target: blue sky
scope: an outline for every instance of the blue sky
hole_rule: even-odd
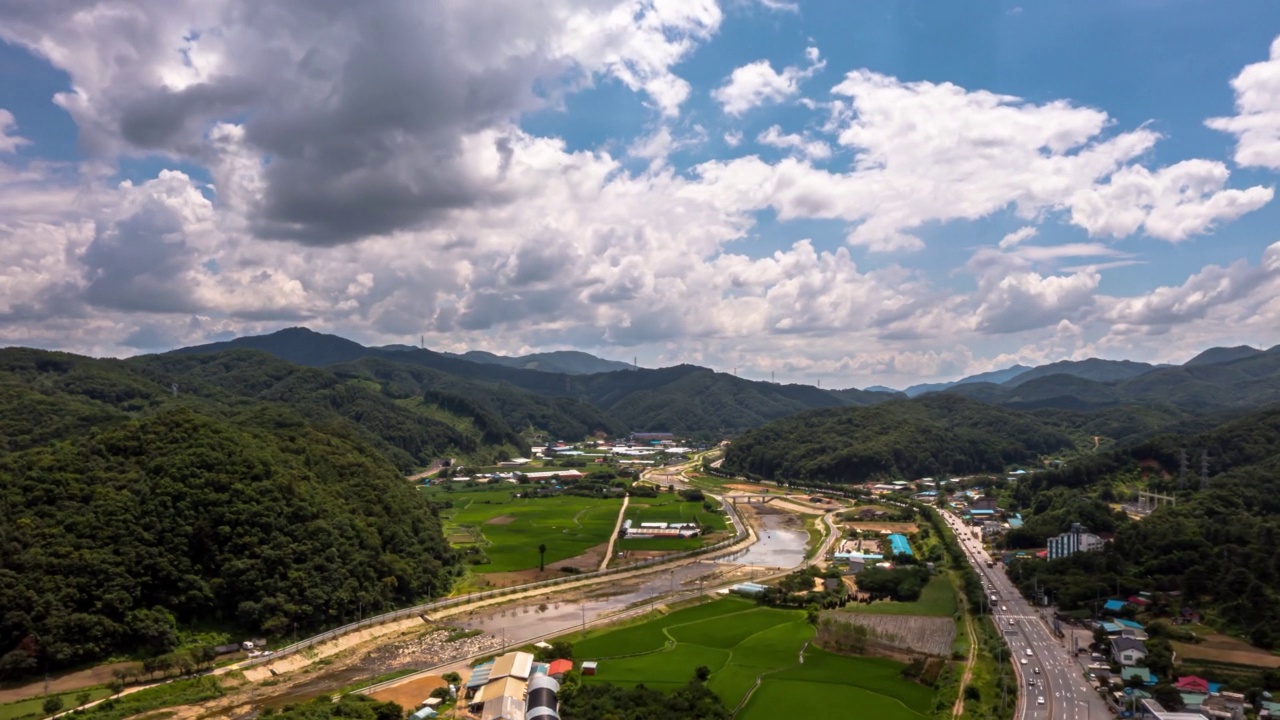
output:
[[[689,362],[827,385],[902,384],[1028,363],[1097,356],[1177,362],[1213,344],[1279,344],[1280,210],[1272,199],[1280,157],[1280,70],[1270,48],[1280,33],[1280,5],[1260,0],[1209,4],[1190,0],[953,3],[900,0],[695,0],[672,4],[654,0],[503,2],[472,8],[423,1],[325,11],[302,2],[100,0],[78,13],[51,7],[0,10],[0,245],[16,260],[0,283],[0,341],[116,356],[300,324],[370,342],[403,342],[425,335],[433,347],[508,352],[570,348],[656,365]]]

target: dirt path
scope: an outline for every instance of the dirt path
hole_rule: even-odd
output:
[[[616,521],[614,531],[609,540],[604,557],[601,562],[598,570],[602,571],[606,569],[613,555],[614,544],[617,538],[623,523],[630,496],[628,495],[623,497],[623,502]]]
[[[413,481],[419,481],[426,478],[442,469],[444,466],[444,460],[440,459],[436,459],[430,464],[426,470],[412,475],[406,476],[406,480]]]
[[[955,704],[953,708],[953,719],[958,720],[962,717],[964,710],[964,690],[970,682],[977,653],[977,636],[973,626],[973,620],[965,606],[962,610],[964,618],[966,633],[969,640],[969,649]],[[961,605],[966,605],[962,599]]]

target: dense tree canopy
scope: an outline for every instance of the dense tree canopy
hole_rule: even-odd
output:
[[[640,684],[630,688],[604,683],[580,685],[571,683],[561,691],[559,713],[564,720],[652,720],[659,717],[668,720],[728,720],[731,716],[720,698],[700,681],[695,679],[688,684],[669,693],[663,693]]]
[[[747,433],[728,447],[724,468],[772,479],[790,479],[853,483],[879,478],[927,476],[1003,470],[1007,465],[1033,461],[1040,455],[1071,446],[1067,436],[1024,413],[990,406],[952,395],[930,395],[907,401],[894,401],[874,406],[811,411],[780,420]]]
[[[1015,495],[1029,499],[1025,528],[1009,535],[1010,544],[1036,545],[1074,519],[1102,532],[1114,530],[1115,538],[1102,552],[1081,554],[1048,563],[1018,561],[1009,570],[1026,590],[1038,582],[1065,608],[1094,608],[1099,601],[1144,590],[1182,593],[1157,611],[1175,614],[1185,605],[1269,648],[1280,642],[1273,629],[1280,626],[1280,558],[1274,550],[1280,537],[1280,408],[1271,408],[1201,435],[1166,436],[1052,473],[1039,473],[1025,481]],[[1110,510],[1101,497],[1122,495],[1129,486],[1143,486],[1176,496],[1177,506],[1162,508],[1138,522]],[[1209,451],[1211,475],[1208,489],[1199,489],[1198,451]],[[1193,468],[1184,487],[1179,478],[1179,449],[1187,449]]]
[[[368,428],[310,406],[251,399],[238,395],[168,393],[127,364],[31,351],[0,352],[0,419],[8,446],[0,458],[0,673],[10,676],[61,668],[124,652],[161,653],[174,648],[180,629],[196,622],[244,632],[279,634],[333,626],[354,618],[361,605],[366,614],[437,596],[447,590],[455,561],[429,503],[403,479],[382,445],[370,442]],[[28,407],[50,423],[31,423]]]

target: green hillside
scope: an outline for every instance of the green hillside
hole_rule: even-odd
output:
[[[371,357],[329,367],[336,376],[349,379],[365,379],[375,384],[383,395],[398,401],[418,399],[427,405],[470,420],[474,429],[484,441],[496,444],[521,444],[520,433],[544,433],[554,438],[574,440],[600,433],[615,435],[625,432],[626,427],[591,404],[570,397],[547,397],[502,382],[471,380],[423,366]]]
[[[386,377],[395,377],[417,387],[438,389],[479,402],[498,413],[518,433],[530,427],[569,440],[600,430],[607,433],[627,431],[668,431],[710,439],[747,429],[803,410],[852,404],[868,405],[891,400],[899,394],[850,390],[831,392],[808,386],[753,381],[691,365],[652,369],[635,369],[589,374],[550,372],[489,362],[471,362],[461,357],[413,347],[367,348],[346,339],[294,327],[279,332],[177,350],[169,356],[204,355],[239,349],[257,349],[305,366],[335,368],[346,375],[371,377],[382,385]]]
[[[1232,348],[1207,351],[1183,366],[1146,368],[1142,364],[1110,361],[1087,361],[1046,365],[1023,374],[1006,384],[972,383],[949,387],[945,392],[989,403],[1024,409],[1052,408],[1087,411],[1120,406],[1153,406],[1171,407],[1190,414],[1249,411],[1280,401],[1280,349],[1253,351]],[[1055,368],[1071,372],[1052,372]]]
[[[869,407],[810,411],[772,423],[744,435],[727,448],[724,469],[775,479],[792,479],[844,483],[854,483],[879,478],[915,478],[920,476],[1003,470],[1007,465],[1032,461],[1039,456],[1072,446],[1066,434],[1025,413],[989,406],[949,394],[936,394]]]
[[[396,461],[457,440],[437,437],[438,428],[368,391],[249,352],[227,357],[221,372],[210,362],[161,367],[149,361],[96,360],[60,353],[8,348],[0,356],[0,522],[0,677],[54,670],[128,653],[162,653],[179,643],[179,630],[195,626],[277,636],[338,625],[352,618],[441,595],[448,589],[455,561],[429,503],[403,479]],[[169,382],[182,382],[176,397]]]
[[[1115,539],[1103,552],[1080,555],[1046,564],[1028,563],[1021,572],[1028,590],[1037,580],[1067,608],[1088,607],[1118,591],[1124,596],[1143,590],[1181,592],[1178,604],[1196,608],[1217,625],[1244,635],[1263,648],[1280,645],[1280,562],[1274,548],[1280,537],[1280,406],[1274,406],[1200,434],[1168,435],[1075,464],[1060,472],[1040,473],[1022,482],[1014,495],[1027,521],[1022,530],[1011,532],[1006,540],[1014,547],[1040,547],[1048,536],[1064,530],[1073,520],[1102,531],[1114,529]],[[1137,489],[1148,489],[1174,495],[1178,502],[1138,521],[1107,509],[1110,502],[1124,499]],[[1199,461],[1201,451],[1207,451],[1210,459],[1210,487],[1200,490]],[[1184,488],[1179,481],[1179,453],[1185,448],[1192,468]]]

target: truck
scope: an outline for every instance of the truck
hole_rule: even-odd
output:
[[[986,567],[989,568],[994,568],[995,564],[993,560],[988,559],[986,562]]]

